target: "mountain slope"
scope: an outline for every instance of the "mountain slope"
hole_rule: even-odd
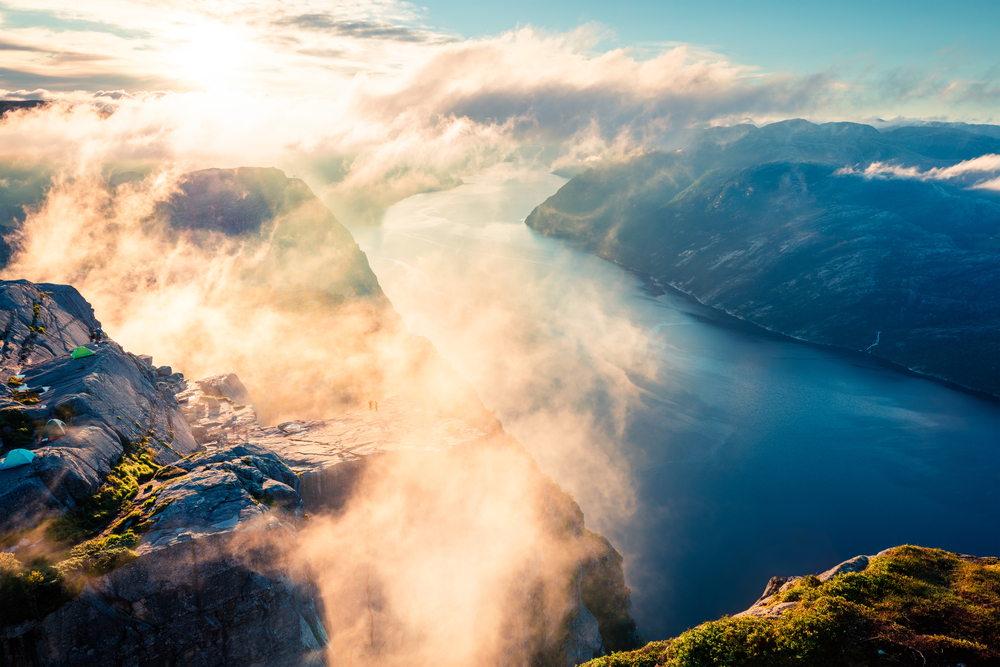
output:
[[[969,188],[973,175],[944,182],[870,175],[864,170],[874,162],[891,162],[925,172],[1000,150],[999,139],[950,128],[905,128],[883,133],[867,126],[844,123],[817,126],[805,121],[789,121],[757,129],[749,125],[708,131],[686,152],[649,154],[577,176],[532,212],[525,223],[542,233],[578,239],[597,254],[640,271],[712,305],[766,328],[816,343],[862,349],[915,370],[994,394],[1000,394],[1000,199],[988,190]]]

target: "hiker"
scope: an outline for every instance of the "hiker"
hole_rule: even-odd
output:
[[[378,412],[378,405],[377,401],[374,401],[374,405],[376,413]]]
[[[373,411],[372,410],[373,401],[369,401],[369,411]]]

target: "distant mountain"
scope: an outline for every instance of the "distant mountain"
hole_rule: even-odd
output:
[[[948,180],[930,180],[927,170],[941,170],[984,155],[1000,154],[1000,139],[986,126],[974,132],[950,126],[909,126],[881,132],[870,126],[850,123],[816,125],[803,120],[791,120],[759,128],[749,125],[707,130],[686,151],[649,153],[621,163],[591,169],[575,177],[531,213],[525,223],[541,233],[577,239],[598,255],[640,271],[745,320],[807,341],[864,350],[911,369],[1000,396],[1000,192],[972,187],[984,174],[956,173]],[[911,171],[876,169],[879,173],[864,173],[875,162]]]

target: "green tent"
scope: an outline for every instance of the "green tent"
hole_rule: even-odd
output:
[[[85,357],[94,355],[93,351],[83,346],[80,346],[73,350],[72,355],[71,355],[73,359],[77,359]]]
[[[0,463],[0,470],[4,470],[30,464],[36,456],[32,451],[24,449],[14,449],[9,452],[1,465]]]

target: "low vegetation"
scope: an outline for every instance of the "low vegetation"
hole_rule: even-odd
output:
[[[135,443],[128,443],[124,454],[97,491],[78,503],[78,510],[53,519],[35,530],[0,537],[0,548],[7,548],[14,544],[22,545],[16,554],[0,552],[0,627],[44,617],[77,595],[89,578],[107,573],[137,558],[136,551],[143,531],[152,525],[151,518],[170,504],[170,498],[157,503],[158,480],[153,479],[164,468],[155,463],[148,436]],[[4,411],[0,416],[10,428],[34,430],[34,424],[21,424],[16,411]]]
[[[706,667],[710,666],[769,667],[797,666],[824,667],[858,667],[872,665],[954,666],[960,663],[970,667],[1000,664],[1000,559],[968,559],[939,550],[904,545],[873,559],[866,571],[841,575],[824,583],[815,577],[805,577],[767,603],[796,602],[800,603],[777,618],[727,617],[700,625],[671,640],[651,643],[637,651],[613,654],[587,663],[587,667]]]
[[[31,419],[23,409],[13,407],[8,407],[0,410],[0,437],[3,443],[0,447],[0,453],[4,454],[11,449],[24,448],[30,448],[34,441],[37,430],[44,426],[44,421]]]

